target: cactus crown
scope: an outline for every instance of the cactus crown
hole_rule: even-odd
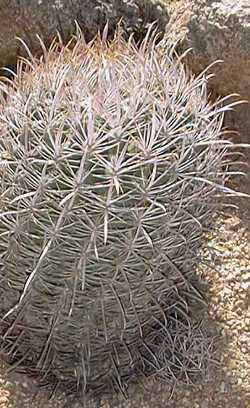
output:
[[[227,177],[226,167],[228,144],[220,138],[224,109],[218,104],[207,103],[206,85],[207,77],[190,78],[181,62],[174,54],[174,47],[164,40],[155,45],[157,38],[150,29],[139,49],[131,38],[126,42],[119,31],[111,43],[106,43],[105,34],[87,45],[79,32],[74,45],[65,47],[55,42],[38,62],[32,55],[26,63],[20,62],[19,69],[11,85],[1,85],[4,102],[0,118],[0,163],[1,181],[0,246],[2,263],[0,292],[1,298],[0,314],[3,324],[1,331],[3,353],[28,371],[62,385],[72,393],[103,392],[110,388],[125,392],[127,381],[139,372],[160,376],[168,381],[186,380],[194,375],[205,363],[208,351],[204,353],[204,339],[201,331],[192,321],[190,315],[190,300],[202,300],[193,279],[203,230],[215,208],[215,196]]]

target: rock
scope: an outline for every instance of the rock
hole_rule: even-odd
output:
[[[33,53],[41,50],[36,34],[42,37],[45,43],[49,44],[55,36],[57,31],[59,31],[64,42],[68,41],[72,33],[75,33],[75,20],[77,21],[85,36],[86,40],[93,38],[98,31],[103,29],[108,19],[111,33],[122,17],[126,32],[135,32],[135,36],[142,38],[143,34],[146,30],[148,24],[156,20],[160,31],[164,31],[168,16],[167,11],[162,6],[161,0],[20,0],[0,0],[0,66],[5,66],[14,67],[17,59],[17,55],[21,54],[27,56],[24,51],[24,47],[16,40],[16,36],[21,37],[27,44]]]
[[[210,82],[212,92],[214,97],[227,95],[232,93],[236,93],[240,94],[240,99],[245,99],[250,101],[250,0],[192,0],[185,36],[181,44],[182,50],[192,47],[192,51],[187,59],[188,66],[192,69],[193,72],[198,73],[216,60],[221,60],[225,61],[211,68],[211,72],[215,72],[215,76]],[[240,132],[240,141],[246,143],[250,143],[250,104],[243,104],[235,108],[235,112],[230,113],[226,115],[226,125],[230,128]]]

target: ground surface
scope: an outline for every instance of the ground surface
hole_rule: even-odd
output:
[[[158,407],[185,408],[250,408],[250,235],[250,203],[242,202],[238,212],[228,210],[216,219],[216,231],[209,236],[209,247],[217,252],[213,262],[214,267],[210,269],[204,267],[200,272],[204,280],[210,285],[209,317],[209,323],[216,328],[219,338],[217,349],[218,368],[211,373],[211,377],[208,383],[191,387],[175,389],[172,400],[169,400],[171,390],[159,384],[144,384],[146,389],[138,388],[131,390],[131,400],[127,402],[115,402],[111,404],[105,403],[104,408],[127,408],[131,407],[144,408]],[[57,400],[47,403],[41,394],[35,401],[31,400],[35,387],[31,381],[20,375],[7,375],[4,366],[0,370],[0,408],[22,408],[41,407],[55,408],[64,406],[64,402]]]
[[[131,407],[144,408],[233,408],[250,408],[250,200],[242,199],[239,203],[239,210],[228,209],[218,216],[215,222],[216,230],[208,236],[209,246],[216,254],[213,258],[213,268],[201,268],[200,273],[209,286],[210,299],[208,309],[208,323],[215,329],[218,336],[217,352],[218,368],[213,370],[206,384],[202,384],[191,387],[174,389],[173,399],[169,399],[171,392],[169,388],[159,384],[144,384],[145,388],[131,389],[131,398],[129,402],[104,403],[104,408],[127,408]],[[62,400],[55,400],[48,403],[43,395],[32,401],[32,396],[35,389],[34,384],[24,376],[7,374],[5,365],[0,362],[0,408],[31,408],[40,407],[55,408],[70,406]],[[188,14],[188,1],[170,1],[170,7],[177,12],[179,19],[183,19],[183,27],[185,23],[185,10]],[[250,193],[250,179],[247,183],[240,183],[242,187]],[[175,16],[171,22],[175,26]]]

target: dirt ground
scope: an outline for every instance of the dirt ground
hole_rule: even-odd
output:
[[[131,390],[130,394],[131,398],[128,402],[118,401],[103,404],[104,408],[195,408],[250,408],[250,199],[237,200],[239,210],[227,209],[216,218],[215,225],[215,231],[208,236],[208,246],[216,256],[211,260],[213,266],[209,268],[201,268],[200,273],[203,280],[209,285],[208,323],[215,329],[218,336],[217,352],[216,357],[218,361],[217,367],[212,370],[206,382],[185,388],[181,387],[175,389],[171,399],[172,390],[168,387],[157,383],[146,383]],[[32,399],[35,389],[34,383],[25,376],[7,373],[5,364],[0,361],[0,408],[55,408],[66,407],[70,406],[63,398],[47,402],[45,394],[39,394],[37,398]],[[183,18],[183,27],[185,20],[184,6],[187,2],[181,0],[170,2],[170,7],[178,9],[179,18]],[[250,194],[250,175],[248,181],[239,184],[244,190]],[[211,252],[208,248],[207,256]],[[74,407],[81,407],[77,403]],[[173,17],[172,24],[176,23]]]
[[[131,397],[129,402],[116,401],[104,404],[104,408],[150,408],[154,407],[165,408],[250,408],[250,209],[250,200],[241,200],[239,210],[228,210],[218,216],[215,223],[216,227],[215,232],[210,234],[208,246],[216,255],[212,262],[213,268],[201,268],[200,273],[203,279],[210,286],[210,299],[208,309],[209,324],[216,329],[219,341],[217,347],[218,367],[212,371],[206,383],[184,388],[180,387],[175,389],[170,401],[171,390],[167,387],[158,383],[144,383],[144,389],[140,386],[130,390]],[[0,408],[31,408],[40,407],[57,408],[70,405],[62,399],[58,399],[47,402],[45,396],[41,394],[33,401],[32,397],[35,389],[33,382],[24,376],[6,373],[6,367],[2,364],[0,371]],[[77,403],[74,407],[81,407]],[[250,180],[248,184],[250,193]]]

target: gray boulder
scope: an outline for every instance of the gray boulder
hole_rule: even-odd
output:
[[[157,20],[159,30],[164,31],[166,22],[168,21],[168,15],[166,10],[163,6],[161,0],[20,0],[0,0],[0,66],[15,66],[17,55],[21,54],[25,56],[24,49],[15,37],[17,36],[22,38],[30,48],[33,53],[41,50],[35,34],[39,34],[43,39],[46,44],[49,44],[55,36],[58,30],[65,42],[69,40],[71,34],[75,32],[75,21],[76,19],[88,41],[99,31],[103,29],[108,19],[111,34],[119,21],[122,17],[126,33],[134,32],[138,38],[142,38],[149,23]]]
[[[234,93],[240,93],[240,98],[250,101],[250,0],[192,0],[190,7],[188,21],[181,45],[182,50],[192,47],[192,51],[187,59],[188,66],[196,73],[200,72],[210,64],[216,60],[223,60],[224,62],[213,67],[211,71],[215,73],[215,77],[210,82],[214,97]],[[240,139],[235,136],[235,140],[250,143],[250,104],[244,104],[235,108],[235,112],[226,115],[226,125],[240,133]]]

